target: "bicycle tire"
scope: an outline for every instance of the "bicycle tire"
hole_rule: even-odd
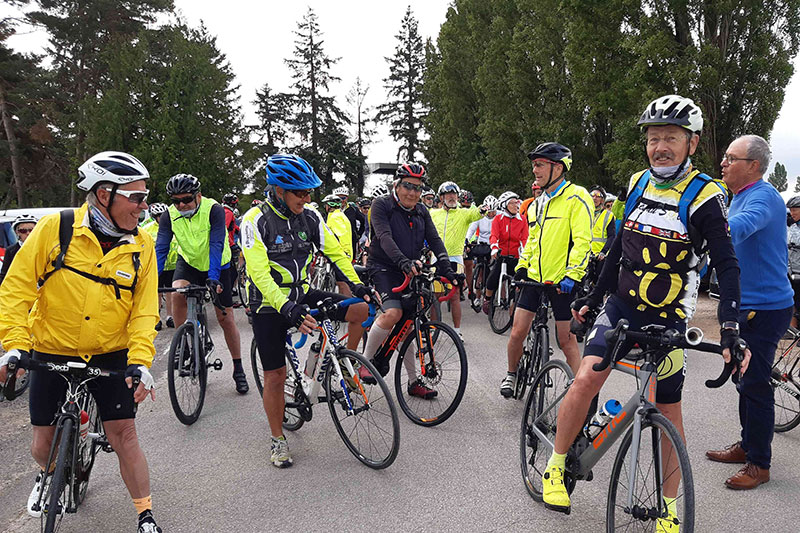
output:
[[[95,440],[87,437],[86,441],[82,442],[79,436],[79,441],[77,466],[77,470],[73,486],[73,493],[76,505],[78,505],[84,501],[88,487],[89,479],[100,444],[96,444]],[[99,416],[99,411],[93,396],[84,389],[85,398],[77,404],[88,413],[89,423],[88,431],[91,433],[98,433],[102,434],[102,422]]]
[[[646,522],[655,521],[654,517],[664,507],[663,502],[653,502],[661,488],[655,487],[656,471],[649,475],[638,471],[633,473],[636,483],[636,491],[632,508],[628,506],[628,487],[622,478],[629,479],[631,474],[626,472],[629,466],[628,451],[631,445],[634,429],[633,424],[624,436],[616,455],[609,486],[606,519],[606,531],[616,531],[618,523],[639,524],[643,527]],[[649,462],[651,467],[664,461],[659,456],[641,461],[642,457],[658,453],[664,438],[668,440],[675,451],[676,460],[668,459],[662,469],[663,473],[669,476],[675,475],[675,468],[679,468],[681,477],[676,501],[679,511],[677,515],[682,533],[691,533],[694,529],[694,516],[695,512],[693,478],[688,453],[677,429],[665,416],[658,412],[649,412],[642,421],[642,430],[639,436],[640,444],[638,465]],[[653,507],[654,503],[658,503],[657,507]]]
[[[507,278],[499,284],[497,291],[501,292],[505,290],[507,296],[501,299],[500,306],[498,306],[494,294],[491,300],[489,311],[489,321],[492,331],[497,334],[503,334],[512,326],[515,307],[514,305],[514,296],[513,289],[510,285]]]
[[[46,516],[44,532],[49,533],[55,531],[57,527],[56,521],[66,512],[66,507],[69,502],[64,500],[61,513],[52,513],[48,510],[58,509],[59,501],[66,487],[69,465],[72,460],[71,447],[73,443],[73,435],[74,423],[71,418],[65,418],[60,433],[60,440],[58,448],[58,456],[56,462],[56,466],[52,475],[49,494],[47,496],[48,506],[41,516]]]
[[[401,345],[395,365],[395,390],[398,403],[406,416],[416,424],[428,427],[440,424],[448,419],[455,411],[463,398],[467,383],[468,367],[466,352],[463,343],[457,333],[449,325],[435,321],[422,322],[422,327],[428,329],[428,335],[436,349],[435,364],[432,368],[426,356],[427,371],[425,376],[420,376],[417,341],[417,332],[414,328]],[[437,397],[427,400],[408,394],[409,377],[404,368],[405,357],[413,343],[416,347],[409,353],[414,357],[415,379],[419,379],[424,386],[437,391]]]
[[[305,398],[298,386],[298,379],[287,349],[285,354],[287,375],[284,384],[284,401],[297,401]],[[303,425],[305,421],[298,409],[285,406],[282,427],[287,430],[292,431],[299,430]],[[309,404],[306,408],[310,410],[312,406]]]
[[[378,470],[386,468],[393,463],[399,450],[400,431],[398,415],[388,387],[373,365],[359,353],[339,347],[335,355],[342,371],[343,376],[339,383],[334,383],[335,371],[333,364],[329,365],[325,376],[327,401],[332,419],[339,434],[346,446],[357,459],[370,468]],[[359,366],[364,366],[377,381],[373,386],[357,378]],[[353,415],[348,412],[344,390],[346,390],[353,406]],[[372,430],[377,430],[377,435],[366,435]],[[352,429],[346,429],[345,424],[349,424],[352,420]],[[351,369],[354,377],[349,376]]]
[[[800,334],[797,329],[790,327],[787,332],[779,342],[776,351],[776,360],[772,367],[770,380],[774,393],[775,419],[774,432],[786,432],[797,427],[800,422],[800,364],[797,360],[800,356],[800,350],[797,345]]]
[[[258,353],[256,340],[254,336],[251,342],[250,351],[250,356],[253,375],[260,396],[263,396],[263,370],[259,354]]]
[[[168,387],[171,404],[178,420],[186,425],[190,425],[197,421],[202,410],[206,391],[207,379],[207,366],[202,347],[200,356],[195,358],[193,345],[194,323],[188,322],[181,325],[176,331],[170,347],[168,363]],[[196,397],[191,393],[193,389],[197,389]],[[186,409],[182,405],[182,399],[186,400]],[[199,368],[194,367],[199,361]]]
[[[238,271],[237,282],[237,286],[238,298],[240,302],[242,307],[247,308],[249,304],[249,298],[248,289],[249,284],[248,282],[246,266],[242,266]]]
[[[533,422],[540,417],[539,428],[551,441],[555,439],[558,411],[560,403],[574,376],[569,366],[561,360],[553,360],[544,364],[534,380],[526,399],[520,432],[520,464],[522,477],[528,493],[535,501],[542,502],[542,477],[552,450],[547,446],[543,445],[531,430]],[[575,486],[575,477],[565,476],[565,485],[570,494]],[[546,408],[550,410],[542,416]],[[558,405],[549,407],[557,401]]]
[[[483,294],[485,287],[484,279],[485,275],[485,265],[483,261],[479,261],[475,268],[473,275],[473,292],[477,294],[480,291],[482,295],[481,299],[477,297],[470,301],[470,305],[476,313],[480,313],[482,310],[482,301],[484,297]]]

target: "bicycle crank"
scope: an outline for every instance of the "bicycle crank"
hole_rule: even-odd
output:
[[[213,361],[214,362],[208,363],[207,363],[210,369],[213,370],[217,371],[222,370],[223,366],[223,365],[222,361],[218,358]]]

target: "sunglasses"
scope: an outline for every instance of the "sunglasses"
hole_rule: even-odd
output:
[[[307,189],[303,190],[287,190],[294,195],[298,198],[301,198],[310,197],[312,193],[313,189]]]
[[[125,197],[129,202],[139,205],[146,202],[150,190],[139,191],[141,190],[122,190],[118,189],[116,193]],[[109,191],[111,189],[105,189]]]
[[[420,192],[422,189],[422,185],[413,184],[409,182],[405,181],[401,181],[400,184],[403,187],[408,190],[416,192]]]
[[[34,230],[31,228],[19,228],[15,231],[19,234],[23,234],[22,235],[31,233]]]
[[[195,196],[187,196],[189,197],[171,198],[171,202],[175,205],[177,206],[183,204],[187,205],[194,201],[195,200]]]

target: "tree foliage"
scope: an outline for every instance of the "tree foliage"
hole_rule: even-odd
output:
[[[768,180],[779,192],[783,192],[787,190],[788,186],[788,178],[787,171],[784,165],[779,162],[776,162],[773,172],[769,175]]]

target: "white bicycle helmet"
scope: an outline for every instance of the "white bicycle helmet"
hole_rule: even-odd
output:
[[[458,194],[462,191],[457,184],[451,181],[446,181],[441,184],[438,189],[438,193],[441,197],[444,193],[449,193],[454,192]]]
[[[690,99],[677,95],[666,95],[652,101],[643,112],[637,124],[644,130],[647,126],[676,125],[682,127],[693,133],[700,134],[703,126],[702,110]]]
[[[496,210],[498,201],[497,198],[492,195],[489,195],[484,198],[482,205],[487,207],[489,211],[490,210]]]
[[[518,194],[512,191],[507,191],[500,195],[499,199],[497,200],[497,204],[500,209],[506,210],[509,201],[513,199],[518,199],[520,198]]]
[[[27,223],[31,223],[36,224],[37,220],[34,216],[27,214],[19,214],[14,220],[12,224],[12,230],[16,230],[19,225]]]
[[[84,191],[92,191],[98,184],[106,182],[118,185],[122,185],[136,181],[149,179],[149,173],[143,164],[136,158],[126,153],[113,151],[106,151],[94,155],[81,165],[78,170],[79,180],[77,184],[78,188]]]
[[[332,193],[333,195],[340,196],[349,196],[349,188],[346,186],[342,186],[335,188]]]
[[[373,191],[373,197],[376,198],[382,196],[388,195],[389,191],[386,185],[384,184],[379,184]]]
[[[150,216],[155,219],[159,218],[162,214],[168,211],[168,207],[165,203],[156,203],[150,204],[149,211]]]

